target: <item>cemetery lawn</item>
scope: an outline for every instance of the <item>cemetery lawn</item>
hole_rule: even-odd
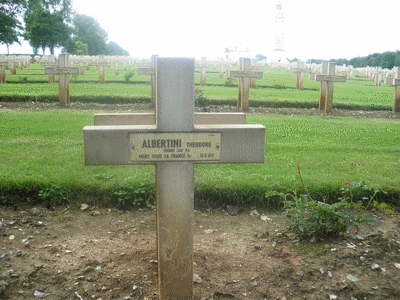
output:
[[[235,299],[328,299],[332,294],[341,299],[399,299],[400,257],[399,207],[400,167],[400,116],[389,111],[349,111],[335,110],[328,116],[313,109],[253,109],[247,116],[247,123],[260,123],[267,126],[265,164],[197,165],[195,169],[194,271],[203,281],[194,285],[194,299],[206,299],[213,294]],[[117,104],[72,103],[72,108],[60,109],[55,103],[0,103],[0,213],[2,241],[0,267],[5,271],[0,280],[0,298],[9,299],[33,298],[35,293],[43,293],[46,299],[123,299],[129,296],[133,299],[158,299],[155,211],[145,206],[152,206],[154,188],[154,166],[83,166],[82,128],[93,124],[94,112],[149,112],[147,104]],[[350,182],[363,180],[366,189],[355,197],[357,201],[379,189],[388,193],[379,192],[374,199],[394,205],[395,214],[387,214],[380,210],[369,210],[365,213],[374,219],[370,226],[362,226],[359,232],[350,230],[336,239],[303,240],[286,228],[279,197],[265,195],[274,192],[305,194],[299,181],[298,166],[310,194],[320,200],[334,201],[342,195],[340,190]],[[227,204],[239,206],[239,215],[227,215]],[[207,111],[236,111],[231,107],[210,106]],[[142,204],[141,209],[131,209],[134,201]],[[249,212],[255,208],[265,218],[255,215]],[[90,205],[85,210],[82,204]]]
[[[85,75],[71,75],[70,93],[72,102],[123,103],[150,102],[151,95],[150,76],[137,75],[137,65],[124,71],[121,64],[120,69],[120,75],[115,75],[115,67],[105,68],[105,84],[99,84],[99,76],[97,68],[93,66],[85,70]],[[285,107],[318,108],[318,103],[320,91],[320,82],[309,79],[309,74],[304,74],[304,90],[296,90],[296,74],[281,68],[272,70],[265,66],[263,78],[257,80],[257,88],[250,89],[249,100],[250,106],[257,107]],[[333,107],[357,110],[392,110],[394,88],[383,83],[381,87],[375,87],[373,82],[367,78],[363,78],[360,73],[354,72],[353,79],[343,83],[335,83]],[[0,86],[0,101],[27,102],[37,101],[46,102],[57,102],[58,92],[58,83],[48,84],[48,75],[44,75],[44,68],[38,64],[33,64],[22,70],[17,69],[17,75],[11,75],[9,70],[5,71],[7,84]],[[204,91],[204,95],[214,104],[221,105],[235,105],[237,101],[238,89],[238,79],[229,80],[219,78],[219,70],[208,69],[206,86],[200,86],[200,71],[196,69],[195,78],[196,88]],[[128,81],[124,78],[131,73],[133,74]],[[59,80],[57,75],[55,81]]]
[[[247,123],[262,124],[266,127],[266,151],[264,164],[195,165],[195,196],[197,205],[213,206],[226,204],[270,208],[280,206],[280,197],[265,196],[272,191],[286,193],[305,193],[305,188],[299,180],[298,166],[306,187],[311,195],[319,200],[336,201],[347,183],[362,181],[370,190],[360,196],[367,197],[380,190],[375,199],[399,205],[400,169],[400,119],[389,119],[398,116],[388,112],[357,112],[357,118],[339,116],[334,114],[356,114],[350,111],[334,111],[329,117],[315,110],[271,109],[258,109],[248,114]],[[151,206],[154,199],[154,166],[84,166],[83,156],[82,131],[84,126],[93,124],[93,117],[96,112],[150,111],[148,105],[113,105],[72,103],[72,109],[58,109],[57,105],[50,103],[2,103],[0,114],[0,192],[5,202],[13,201],[13,197],[26,198],[33,203],[41,202],[51,206],[89,198],[98,204],[126,206],[132,204],[133,199]],[[219,107],[211,107],[207,110],[219,110]],[[269,114],[276,111],[281,114]],[[315,113],[307,117],[306,113]],[[232,111],[236,108],[225,108]]]
[[[313,242],[300,240],[297,235],[285,229],[285,218],[278,212],[257,210],[260,214],[265,213],[268,218],[265,222],[258,216],[250,216],[250,209],[244,209],[237,215],[228,215],[223,209],[194,211],[194,273],[200,276],[202,283],[194,283],[194,300],[207,299],[216,292],[214,299],[247,299],[251,300],[268,299],[327,299],[334,294],[339,299],[398,300],[400,296],[399,282],[400,274],[400,251],[399,214],[387,215],[378,211],[371,211],[375,218],[372,228],[366,227],[359,232],[350,231],[336,239],[317,240]],[[19,205],[15,206],[0,206],[0,218],[3,222],[1,238],[2,242],[0,266],[4,273],[0,281],[1,299],[34,299],[34,294],[43,293],[43,298],[63,300],[76,299],[157,299],[158,290],[155,210],[118,210],[114,208],[101,208],[90,206],[85,210],[76,203],[49,210],[40,206]]]

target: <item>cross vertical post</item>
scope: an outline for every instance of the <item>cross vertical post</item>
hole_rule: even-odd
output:
[[[152,90],[151,99],[151,106],[154,107],[156,106],[156,75],[155,77],[156,62],[158,55],[152,55],[151,58],[151,66],[149,67],[142,68],[138,68],[138,74],[141,75],[150,75],[151,77],[151,92]]]
[[[327,82],[323,81],[321,81],[320,91],[319,110],[325,110],[326,95],[327,89]],[[328,74],[328,62],[322,62],[321,69],[321,74]]]
[[[201,73],[200,84],[201,86],[205,86],[206,84],[206,74],[207,62],[206,57],[202,57],[201,59],[200,70],[201,68]]]
[[[400,112],[400,68],[398,67],[394,67],[394,76],[393,81],[394,91],[394,95],[393,112]]]
[[[0,54],[0,83],[5,83],[6,81],[6,68],[8,67],[8,63],[5,58],[5,55]]]
[[[327,113],[331,111],[333,106],[333,92],[334,82],[346,82],[346,76],[335,76],[335,63],[322,63],[322,75],[316,75],[316,80],[321,82],[320,99],[319,110],[323,110]]]
[[[160,162],[156,164],[156,184],[158,255],[160,294],[160,299],[193,299],[193,230],[194,188],[194,162],[187,161],[185,162]],[[194,130],[194,101],[187,101],[194,98],[194,59],[167,60],[159,59],[157,63],[157,95],[156,118],[157,129],[162,132],[189,132]]]

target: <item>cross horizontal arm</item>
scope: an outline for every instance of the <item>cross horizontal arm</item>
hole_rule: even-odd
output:
[[[94,117],[94,126],[103,125],[156,125],[156,118],[154,113],[143,113],[139,114],[135,113],[107,113],[103,114],[96,114]],[[246,119],[246,115],[243,113],[195,113],[194,118],[194,123],[198,125],[203,124],[245,124]]]
[[[263,76],[263,72],[255,71],[234,71],[230,70],[229,72],[228,70],[228,77],[232,77],[247,78],[262,78]]]
[[[73,74],[79,75],[79,67],[69,67],[65,68],[53,67],[46,67],[45,69],[45,73],[46,75],[57,74],[70,74],[75,75]]]
[[[346,82],[346,76],[328,75],[323,75],[319,74],[321,75],[316,75],[316,81],[333,82]]]
[[[294,68],[293,71],[293,73],[311,73],[311,69],[309,68]]]
[[[139,133],[159,133],[154,125],[142,125],[140,126],[86,126],[83,130],[84,154],[86,165],[118,165],[141,164],[154,164],[154,162],[131,162],[131,135]],[[195,125],[194,133],[221,133],[220,157],[220,161],[213,161],[208,163],[264,163],[265,139],[265,127],[261,125],[250,125],[244,124],[242,125]],[[197,161],[194,163],[207,163],[206,161]]]
[[[155,75],[155,71],[154,68],[146,68],[142,67],[144,68],[138,68],[138,75]]]

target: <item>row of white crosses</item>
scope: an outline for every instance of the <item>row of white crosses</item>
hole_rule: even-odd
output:
[[[29,56],[13,56],[15,55],[8,56],[1,54],[0,55],[0,83],[5,83],[6,81],[6,69],[10,68],[11,70],[11,75],[16,75],[17,64],[21,70],[29,65],[31,57]]]
[[[152,164],[156,167],[156,209],[159,298],[163,300],[170,299],[193,299],[193,220],[194,198],[194,163],[260,163],[264,162],[265,140],[265,127],[261,125],[233,124],[221,124],[219,120],[223,115],[214,115],[209,117],[210,125],[197,125],[197,117],[194,113],[194,88],[195,60],[186,58],[156,58],[155,68],[156,88],[156,105],[155,114],[144,124],[134,115],[128,116],[128,124],[99,126],[86,126],[83,131],[85,165],[119,165]],[[117,116],[116,120],[122,119]]]

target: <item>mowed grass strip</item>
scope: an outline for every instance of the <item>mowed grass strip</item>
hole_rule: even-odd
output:
[[[400,120],[357,119],[340,117],[289,116],[260,115],[248,117],[248,123],[263,124],[266,128],[265,164],[195,165],[195,184],[197,190],[228,191],[231,195],[248,190],[255,191],[259,194],[272,190],[288,192],[302,191],[303,187],[299,184],[297,167],[299,163],[304,181],[310,191],[320,195],[324,191],[338,191],[347,182],[363,180],[370,186],[379,186],[383,189],[398,192],[400,184]],[[37,190],[53,185],[58,185],[64,189],[86,194],[112,193],[125,184],[144,184],[154,188],[154,166],[84,166],[83,153],[82,130],[84,126],[93,124],[94,111],[55,110],[36,112],[6,110],[0,112],[0,188],[2,196],[6,196],[10,191],[21,190]]]
[[[77,101],[96,102],[96,98],[100,102],[104,102],[105,97],[110,97],[117,101],[128,102],[134,99],[141,99],[148,102],[151,96],[150,76],[137,75],[137,65],[124,71],[121,66],[120,76],[115,75],[114,67],[105,69],[106,84],[98,84],[98,69],[92,66],[85,71],[85,75],[71,76],[71,82],[70,89],[71,101]],[[250,106],[278,106],[312,107],[317,108],[320,95],[320,82],[309,80],[309,74],[304,74],[304,90],[296,90],[296,74],[283,69],[271,69],[265,66],[263,78],[257,80],[257,88],[250,90]],[[334,94],[333,107],[353,109],[376,109],[391,110],[393,103],[394,88],[384,84],[380,87],[375,87],[373,82],[355,72],[353,79],[343,83],[334,83]],[[34,64],[25,69],[17,71],[17,75],[7,75],[5,80],[16,84],[1,84],[0,89],[0,97],[19,100],[24,101],[30,97],[42,101],[48,96],[54,102],[58,93],[58,85],[46,83],[48,77],[44,75],[44,67]],[[229,81],[225,78],[219,78],[219,72],[208,68],[206,86],[200,86],[200,71],[196,69],[195,77],[196,87],[204,91],[204,95],[210,99],[213,104],[235,104],[238,96],[238,78]],[[125,74],[130,72],[136,73],[129,80],[129,85],[125,80]],[[27,77],[27,83],[19,83],[23,77]]]

